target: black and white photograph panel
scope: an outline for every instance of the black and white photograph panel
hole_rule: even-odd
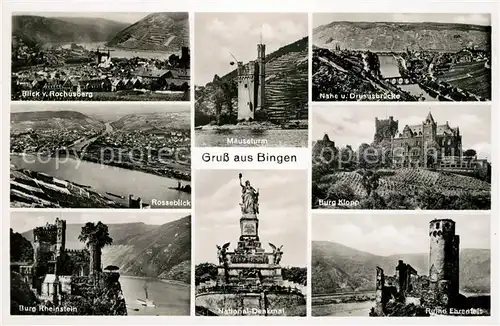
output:
[[[190,315],[191,246],[191,213],[156,212],[152,211],[140,213],[90,212],[46,211],[11,212],[10,235],[11,315]]]
[[[313,17],[312,101],[491,101],[491,14],[401,13],[315,13]]]
[[[406,214],[388,215],[350,214],[346,215],[312,214],[312,316],[350,316],[409,317],[442,316],[490,316],[491,273],[490,216],[485,214],[452,215]]]
[[[397,107],[363,106],[352,108],[315,105],[313,113],[312,182],[312,208],[353,209],[459,210],[490,210],[491,206],[491,110],[490,105],[432,105],[426,106],[406,104]]]
[[[195,50],[195,142],[197,147],[308,147],[308,13],[195,13]]]
[[[12,100],[30,101],[190,101],[190,61],[189,16],[187,12],[130,13],[120,12],[25,12],[12,14]]]
[[[197,199],[195,205],[196,222],[195,237],[195,295],[196,315],[207,316],[306,316],[308,246],[307,171],[303,170],[197,170],[196,175],[196,191]]]
[[[78,103],[16,102],[11,105],[10,152],[10,189],[11,207],[70,208],[191,208],[191,140],[190,105],[186,103],[134,103],[120,104],[116,103],[96,104],[82,102]]]

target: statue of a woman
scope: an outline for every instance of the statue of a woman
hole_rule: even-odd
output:
[[[242,183],[242,173],[239,174],[240,185],[242,189],[242,201],[241,205],[242,213],[247,214],[259,214],[258,204],[259,190],[255,190],[251,185],[249,181],[245,181],[245,184]]]

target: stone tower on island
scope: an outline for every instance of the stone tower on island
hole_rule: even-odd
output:
[[[238,121],[247,121],[255,119],[255,111],[265,108],[265,44],[257,44],[257,61],[249,61],[247,65],[244,65],[243,62],[237,62],[238,68],[237,66],[238,108]]]

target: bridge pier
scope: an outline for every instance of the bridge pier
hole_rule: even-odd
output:
[[[406,85],[417,84],[417,83],[409,78],[399,76],[397,77],[385,77],[382,79],[392,84],[393,85]]]

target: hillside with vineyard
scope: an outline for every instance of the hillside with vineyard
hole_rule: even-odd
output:
[[[318,176],[318,171],[321,167],[317,165],[313,167],[313,176],[317,174],[313,187],[313,207],[324,208],[332,208],[324,205],[319,205],[319,199],[360,201],[360,205],[352,208],[405,209],[490,209],[491,203],[490,193],[491,185],[487,182],[471,177],[444,172],[434,171],[421,168],[406,168],[393,170],[387,169],[380,169],[375,172],[379,177],[377,185],[369,197],[361,171],[331,171]]]
[[[113,47],[134,50],[156,51],[169,52],[179,52],[183,46],[189,47],[189,18],[188,13],[182,12],[177,12],[173,13],[167,12],[161,12],[159,13],[153,13],[148,15],[142,19],[119,32],[116,36],[109,41],[107,45]]]

